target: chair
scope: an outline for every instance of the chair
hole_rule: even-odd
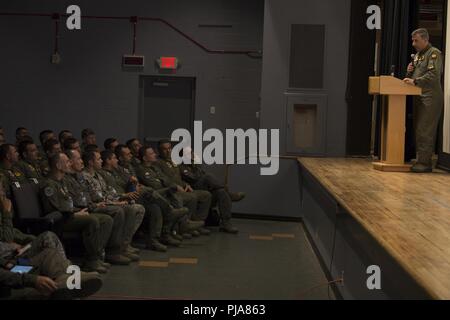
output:
[[[63,243],[66,250],[67,254],[75,256],[79,255],[80,248],[83,248],[81,234],[76,232],[62,232],[62,226],[64,219],[63,215],[59,212],[53,212],[45,215],[42,206],[39,195],[40,191],[39,184],[31,182],[30,183],[18,184],[14,184],[11,186],[12,192],[12,199],[15,211],[15,225],[22,231],[29,234],[38,235],[46,231],[52,231],[60,238]]]
[[[43,212],[39,197],[39,187],[34,183],[13,183],[11,186],[12,197],[15,213],[15,222],[18,228],[25,232],[37,235],[45,231],[53,231],[57,234],[57,228],[58,222],[62,221],[63,215],[58,212],[53,212],[45,215]]]

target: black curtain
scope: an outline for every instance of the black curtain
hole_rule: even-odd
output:
[[[351,5],[351,22],[350,33],[349,66],[346,95],[347,107],[347,128],[346,151],[347,155],[354,156],[366,156],[370,155],[371,130],[372,112],[372,99],[368,92],[368,77],[373,75],[373,65],[375,50],[376,32],[365,27],[367,17],[366,13],[367,7],[373,4],[378,4],[378,0],[352,0]]]
[[[414,53],[411,44],[411,34],[413,30],[417,28],[419,8],[419,0],[382,0],[382,33],[381,48],[380,75],[389,75],[394,71],[396,77],[403,79],[406,73],[407,66],[411,60],[410,55]],[[415,150],[413,132],[413,125],[412,102],[409,98],[407,107],[406,124],[406,131],[407,129],[405,148],[405,159],[407,161],[415,157]],[[380,155],[380,133],[381,105],[382,101],[380,101],[377,116],[377,123],[375,151],[375,155]]]

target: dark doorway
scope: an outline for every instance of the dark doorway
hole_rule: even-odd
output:
[[[139,122],[139,129],[140,137],[148,143],[153,143],[164,138],[169,138],[174,130],[180,128],[188,129],[192,134],[195,108],[195,78],[191,77],[155,76],[140,76],[140,99]]]

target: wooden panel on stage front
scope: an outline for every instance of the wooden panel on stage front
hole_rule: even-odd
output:
[[[323,158],[299,158],[299,162],[322,184],[343,208],[369,232],[372,236],[412,277],[423,288],[435,299],[450,299],[450,175],[445,173],[420,174],[406,173],[389,173],[373,170],[371,160],[367,159]]]

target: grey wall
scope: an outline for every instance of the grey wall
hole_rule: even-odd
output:
[[[63,62],[58,66],[50,64],[50,57],[53,50],[53,34],[54,26],[50,18],[0,17],[1,61],[0,98],[1,124],[6,130],[9,140],[13,140],[14,130],[18,125],[28,127],[36,137],[39,131],[46,128],[57,130],[67,128],[78,135],[83,127],[95,128],[101,143],[106,137],[115,136],[122,140],[137,135],[139,83],[139,75],[157,75],[153,60],[162,55],[173,55],[179,57],[183,65],[176,75],[197,77],[196,108],[196,120],[203,120],[205,128],[214,127],[221,129],[257,127],[259,121],[255,115],[259,108],[259,99],[261,80],[261,61],[243,56],[210,54],[206,53],[164,25],[154,22],[145,22],[138,24],[137,54],[143,54],[146,58],[146,68],[141,72],[124,72],[121,68],[121,56],[132,52],[132,26],[126,21],[100,21],[82,20],[82,31],[67,31],[64,20],[61,27],[60,50]],[[211,49],[249,50],[262,50],[262,44],[264,4],[262,0],[201,0],[179,1],[172,0],[88,1],[43,1],[0,1],[0,12],[64,12],[68,5],[77,4],[85,15],[151,16],[163,18]],[[198,24],[231,24],[231,29],[213,29],[199,28]],[[217,107],[215,116],[208,113],[211,105]]]
[[[261,111],[260,128],[280,129],[280,153],[285,155],[285,132],[286,116],[285,112],[286,100],[285,94],[289,85],[290,35],[291,24],[326,24],[324,80],[324,90],[319,91],[328,95],[328,110],[326,122],[326,156],[345,156],[346,118],[346,108],[345,95],[347,76],[350,21],[350,0],[266,0],[264,14],[264,30],[262,86],[261,97]],[[241,213],[257,213],[269,215],[293,217],[302,217],[303,213],[300,208],[299,197],[300,191],[298,183],[297,161],[281,159],[280,164],[280,173],[273,177],[259,177],[257,171],[239,167],[235,171],[232,176],[233,186],[238,189],[241,185],[248,193],[248,199],[235,205],[235,211]],[[249,188],[250,183],[254,184],[257,188]],[[308,43],[305,43],[305,50],[308,50]],[[306,92],[300,90],[296,92]]]
[[[236,165],[231,167],[229,177],[231,190],[246,191],[247,195],[246,200],[233,204],[233,211],[237,213],[254,215],[277,216],[295,218],[301,217],[301,209],[300,192],[298,180],[298,165],[296,161],[290,160],[280,160],[280,164],[279,173],[275,176],[260,176],[260,166],[244,165]]]
[[[289,83],[290,33],[291,24],[324,24],[326,28],[324,78],[324,93],[328,95],[328,105],[326,147],[326,155],[331,156],[345,156],[346,116],[346,109],[345,94],[347,78],[350,19],[350,0],[266,0],[265,4],[264,27],[264,53],[262,83],[261,119],[260,124],[262,128],[282,128],[282,154],[285,149],[285,107],[286,101],[284,93],[288,90]],[[308,51],[308,43],[304,43],[304,49]]]

